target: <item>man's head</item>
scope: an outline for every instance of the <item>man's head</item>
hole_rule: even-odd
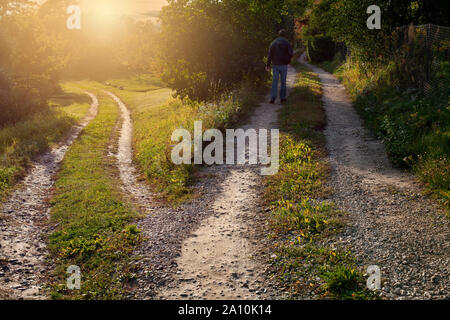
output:
[[[287,38],[288,34],[286,30],[285,29],[281,29],[279,32],[279,36],[282,37]]]

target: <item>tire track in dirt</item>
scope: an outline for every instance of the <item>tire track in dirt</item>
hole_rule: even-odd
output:
[[[45,277],[51,269],[51,263],[47,261],[48,253],[46,246],[46,237],[49,231],[47,222],[48,222],[50,207],[48,202],[54,182],[54,178],[57,172],[66,152],[88,123],[95,118],[98,108],[98,101],[95,95],[85,92],[93,100],[87,115],[80,123],[72,128],[66,139],[61,145],[46,152],[34,162],[29,173],[17,187],[15,191],[3,206],[3,213],[0,219],[0,298],[7,299],[45,299],[46,297],[43,287]]]
[[[323,88],[323,101],[328,120],[328,125],[325,131],[332,173],[330,184],[335,193],[330,198],[339,208],[349,213],[350,217],[349,226],[336,244],[351,248],[361,266],[376,265],[381,266],[383,285],[381,296],[390,299],[448,299],[450,295],[450,272],[449,268],[450,238],[449,221],[442,214],[441,210],[433,200],[423,194],[423,189],[412,175],[392,167],[383,143],[375,138],[363,125],[350,100],[343,85],[332,75],[317,67],[306,63],[303,55],[302,62],[319,75]]]
[[[123,183],[122,189],[133,196],[134,200],[145,210],[150,211],[152,210],[153,194],[149,189],[146,184],[139,181],[136,169],[133,163],[133,148],[132,144],[133,130],[133,125],[131,115],[131,113],[127,107],[118,96],[109,91],[103,91],[107,94],[115,101],[118,106],[121,113],[122,121],[118,144],[118,148],[116,156],[121,180]]]
[[[260,165],[251,166],[246,165],[226,165],[206,167],[200,171],[205,175],[213,175],[214,177],[210,184],[216,184],[219,189],[210,187],[202,197],[203,201],[211,203],[209,217],[203,219],[195,231],[182,243],[181,254],[175,261],[179,268],[170,286],[160,288],[158,298],[163,299],[259,299],[277,298],[280,293],[272,289],[272,284],[266,282],[265,273],[267,268],[263,256],[265,236],[261,231],[266,223],[261,201],[263,180],[259,173]],[[243,130],[252,129],[272,129],[277,128],[278,111],[282,106],[262,103],[254,112],[247,125],[243,126]],[[295,82],[296,70],[289,66],[288,81],[288,87],[291,88]],[[257,150],[250,150],[247,146],[246,155]],[[270,100],[268,95],[266,101]]]
[[[123,191],[131,196],[131,200],[138,205],[144,217],[135,222],[143,234],[144,242],[134,253],[135,267],[138,276],[136,282],[129,291],[129,299],[149,299],[153,298],[157,287],[164,284],[168,279],[168,275],[175,266],[174,260],[178,253],[181,240],[184,238],[190,227],[196,220],[198,212],[200,216],[200,210],[192,214],[188,214],[185,207],[171,208],[161,205],[155,198],[147,183],[140,181],[137,170],[133,163],[133,147],[132,143],[133,131],[133,125],[130,111],[120,98],[111,92],[103,91],[114,100],[120,109],[122,120],[116,156]]]

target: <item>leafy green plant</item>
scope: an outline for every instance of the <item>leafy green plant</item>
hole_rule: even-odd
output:
[[[362,276],[358,270],[339,264],[328,271],[324,272],[322,276],[325,281],[324,288],[328,293],[338,298],[347,299],[356,297],[356,293],[362,291],[364,280]]]

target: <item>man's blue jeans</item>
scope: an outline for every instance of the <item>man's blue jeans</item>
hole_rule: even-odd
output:
[[[273,65],[273,79],[271,93],[271,98],[272,100],[276,100],[278,93],[278,82],[280,77],[281,77],[281,81],[280,98],[282,100],[286,99],[287,90],[286,85],[288,66],[286,65]]]

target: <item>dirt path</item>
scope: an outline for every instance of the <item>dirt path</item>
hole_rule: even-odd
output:
[[[135,253],[136,267],[138,273],[137,282],[130,291],[129,299],[146,299],[153,298],[156,286],[165,282],[174,266],[174,260],[178,251],[179,245],[186,231],[195,220],[196,215],[185,214],[184,208],[173,209],[162,205],[155,200],[153,194],[147,184],[140,181],[137,171],[133,163],[133,148],[132,144],[133,130],[132,120],[130,111],[120,98],[111,92],[105,91],[116,103],[120,109],[122,121],[116,157],[122,183],[121,187],[124,192],[131,196],[131,200],[140,207],[141,213],[146,216],[137,222],[137,226],[142,232],[145,240],[143,245],[139,247]]]
[[[212,215],[204,219],[195,231],[182,243],[181,255],[176,261],[178,268],[173,282],[167,287],[160,290],[158,299],[256,299],[266,295],[267,290],[261,281],[263,271],[252,256],[258,253],[258,245],[252,242],[254,224],[251,220],[253,216],[261,213],[257,187],[261,185],[261,181],[255,169],[240,167],[230,168],[214,168],[222,172],[208,172],[222,179],[218,195],[210,195],[213,202],[211,209]]]
[[[261,248],[264,244],[264,235],[258,234],[259,227],[263,226],[265,221],[261,206],[262,178],[259,174],[259,166],[239,165],[211,166],[202,170],[203,174],[214,175],[215,179],[211,183],[216,183],[220,189],[214,192],[209,192],[202,197],[211,204],[211,216],[201,222],[197,229],[182,243],[181,254],[176,261],[178,268],[174,281],[167,287],[159,290],[159,298],[164,299],[184,298],[189,299],[261,299],[275,297],[278,293],[272,291],[264,279],[265,266],[263,261],[259,261],[261,254]],[[276,124],[280,105],[272,105],[268,103],[262,103],[255,111],[248,124],[243,129],[277,128]],[[290,67],[288,78],[289,88],[294,84],[296,73],[294,69]]]
[[[329,160],[333,170],[332,174],[331,185],[335,192],[330,199],[339,207],[350,214],[350,226],[339,240],[343,244],[351,248],[361,266],[376,265],[380,266],[384,282],[382,296],[389,299],[448,299],[450,295],[450,272],[449,268],[450,238],[449,224],[433,201],[421,194],[423,191],[412,175],[393,168],[387,156],[383,143],[375,139],[363,126],[359,117],[353,108],[345,89],[334,76],[317,67],[304,63],[318,74],[323,86],[323,101],[328,120],[328,125],[325,132],[329,154]]]
[[[133,164],[133,149],[132,145],[133,129],[131,114],[125,104],[121,101],[119,97],[108,91],[103,91],[107,94],[115,101],[119,108],[121,113],[122,121],[121,129],[118,144],[118,148],[116,156],[121,179],[123,183],[123,190],[132,195],[139,205],[148,210],[152,211],[152,202],[153,204],[152,194],[148,188],[144,183],[140,183],[136,171],[136,169]]]
[[[60,146],[45,153],[33,164],[30,172],[19,185],[17,189],[3,206],[3,213],[0,219],[0,299],[46,299],[42,286],[45,276],[49,270],[49,264],[45,262],[48,254],[46,247],[47,223],[50,208],[48,202],[54,182],[54,177],[67,150],[79,135],[85,126],[96,116],[98,107],[98,100],[93,94],[86,92],[92,99],[92,104],[87,116],[76,126],[72,129],[67,138]]]

